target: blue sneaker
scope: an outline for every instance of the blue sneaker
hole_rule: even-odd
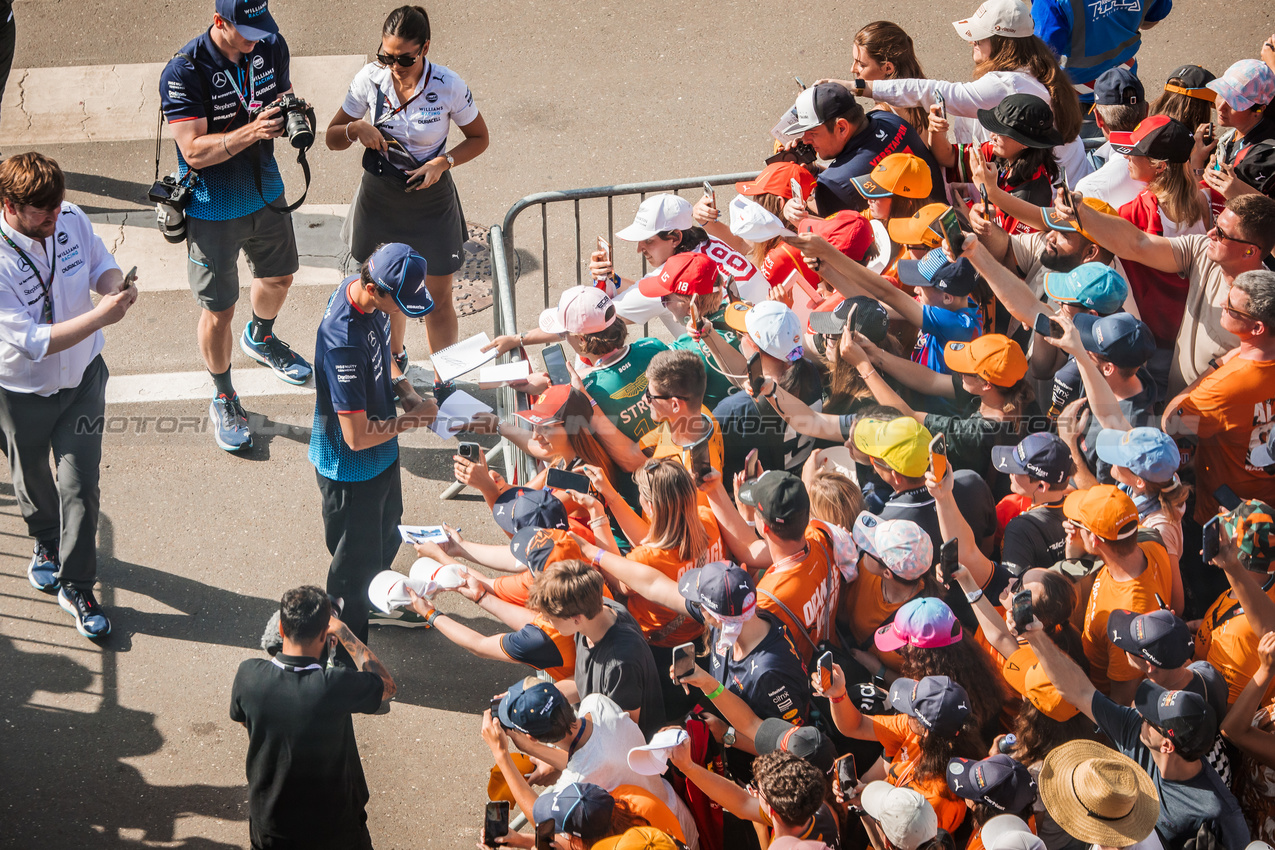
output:
[[[50,546],[42,542],[36,542],[32,559],[28,567],[28,578],[31,585],[36,589],[43,592],[51,592],[57,590],[59,583],[57,576],[60,566],[56,549],[56,545]]]
[[[75,618],[77,631],[83,636],[91,639],[104,637],[112,631],[110,622],[97,602],[91,590],[83,590],[65,585],[59,590],[58,598],[59,606]]]
[[[228,397],[224,394],[219,394],[210,403],[209,416],[213,423],[213,433],[216,443],[225,451],[234,452],[252,447],[252,439],[248,426],[247,416],[236,394],[232,397]]]
[[[255,343],[250,332],[251,322],[245,328],[240,340],[241,349],[251,358],[270,367],[281,380],[294,385],[304,385],[311,375],[312,368],[307,361],[295,352],[283,341],[272,335],[267,335],[263,341]]]

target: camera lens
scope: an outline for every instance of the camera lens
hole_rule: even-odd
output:
[[[293,147],[300,150],[310,149],[314,142],[314,134],[306,120],[304,113],[299,108],[288,112],[286,122],[286,129],[289,140]]]

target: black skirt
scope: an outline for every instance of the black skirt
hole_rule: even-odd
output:
[[[449,171],[444,173],[435,184],[423,190],[406,192],[399,184],[364,171],[351,211],[350,248],[353,258],[360,263],[364,262],[380,244],[395,242],[407,244],[427,260],[427,274],[440,276],[452,274],[462,267],[467,229],[457,190]]]

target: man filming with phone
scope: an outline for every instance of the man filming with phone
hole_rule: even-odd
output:
[[[243,250],[254,276],[251,288],[252,318],[238,341],[245,354],[270,368],[285,382],[301,386],[310,378],[312,367],[276,335],[273,328],[299,264],[290,211],[283,203],[284,187],[274,155],[273,140],[287,133],[290,142],[303,152],[313,141],[313,121],[306,127],[308,106],[290,94],[289,50],[264,0],[217,0],[211,28],[181,48],[163,70],[160,81],[161,108],[174,136],[183,183],[195,172],[187,205],[160,202],[159,210],[166,239],[179,239],[184,229],[188,253],[188,282],[202,310],[197,327],[198,347],[215,386],[209,412],[215,440],[223,450],[234,452],[251,448],[252,440],[246,413],[233,386],[230,373],[235,303],[239,298],[238,257]]]

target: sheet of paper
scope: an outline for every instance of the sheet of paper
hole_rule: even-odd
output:
[[[458,390],[452,393],[443,403],[432,426],[434,432],[445,439],[452,439],[458,431],[462,430],[477,414],[488,412],[492,412],[492,408],[467,393]]]
[[[437,382],[443,382],[452,380],[495,359],[499,355],[495,349],[483,353],[482,348],[491,342],[485,331],[433,354],[431,360]]]
[[[442,526],[416,526],[399,524],[398,529],[403,541],[409,544],[420,542],[431,542],[441,544],[448,542],[448,536]]]
[[[531,363],[527,360],[516,360],[508,363],[485,366],[480,369],[478,379],[479,386],[484,389],[491,388],[514,382],[522,381],[529,377],[531,370]]]

